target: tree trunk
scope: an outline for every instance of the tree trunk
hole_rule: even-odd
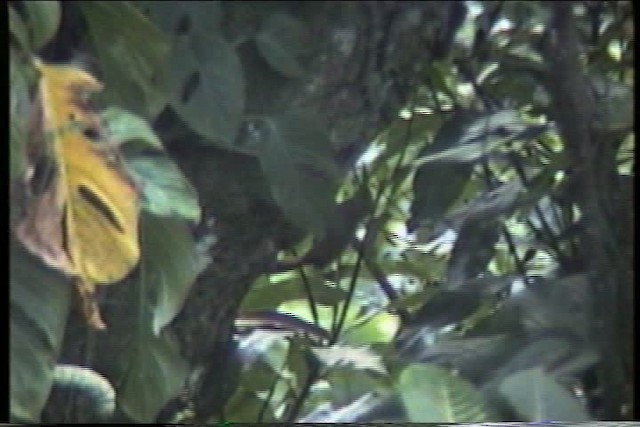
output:
[[[549,88],[555,103],[555,112],[568,155],[574,166],[571,178],[575,184],[574,200],[583,215],[584,226],[580,235],[583,265],[589,270],[594,314],[592,337],[600,352],[600,359],[598,379],[602,389],[603,411],[597,418],[612,420],[632,419],[633,411],[633,279],[633,201],[632,178],[626,179],[618,174],[616,168],[616,136],[607,134],[594,128],[597,105],[579,60],[580,46],[577,35],[571,2],[559,2],[554,5],[554,16],[546,54],[549,65]]]

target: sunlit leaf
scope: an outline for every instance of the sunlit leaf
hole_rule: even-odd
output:
[[[386,374],[387,372],[382,360],[382,355],[378,354],[370,348],[364,346],[336,345],[328,347],[320,347],[312,348],[313,353],[325,366],[344,366],[359,370],[368,370],[382,374]]]
[[[454,375],[448,371],[434,365],[427,365],[411,364],[401,373],[398,386],[398,390],[401,396],[411,422],[434,422],[449,423],[480,422],[489,420],[482,397],[473,386],[463,379]]]
[[[197,193],[191,184],[184,176],[176,164],[166,155],[161,153],[153,154],[130,154],[124,156],[124,161],[128,171],[131,175],[132,179],[138,183],[140,189],[142,209],[157,216],[180,218],[196,222],[200,219],[201,212]]]
[[[154,132],[148,122],[138,116],[118,107],[110,107],[100,112],[100,117],[103,122],[105,130],[108,134],[108,137],[120,143],[131,142],[135,142],[142,143],[152,148],[163,149],[163,144]]]
[[[270,284],[258,287],[249,292],[243,301],[242,308],[247,311],[256,310],[274,309],[284,302],[296,299],[303,299],[307,297],[306,291],[303,283],[299,279]],[[345,298],[346,292],[338,288],[327,285],[316,277],[312,277],[308,278],[315,301],[320,304],[330,306],[339,302]]]

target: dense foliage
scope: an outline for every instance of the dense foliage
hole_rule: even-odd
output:
[[[10,1],[10,48],[12,224],[20,219],[20,183],[27,166],[28,118],[37,79],[31,55],[55,62],[84,62],[106,85],[95,104],[130,112],[124,140],[161,141],[167,155],[122,146],[122,156],[129,171],[145,180],[138,268],[124,281],[101,290],[100,303],[108,331],[87,330],[67,279],[44,265],[11,240],[11,416],[14,421],[255,422],[353,422],[376,421],[445,422],[632,419],[633,219],[633,26],[630,2],[93,2]],[[138,134],[140,117],[153,126]]]

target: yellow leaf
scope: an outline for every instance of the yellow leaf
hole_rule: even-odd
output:
[[[27,248],[40,257],[47,264],[77,278],[76,282],[85,314],[92,327],[105,328],[93,298],[96,284],[109,284],[123,279],[137,264],[139,257],[138,232],[138,195],[137,190],[120,165],[116,147],[107,141],[98,116],[88,108],[87,99],[90,94],[99,90],[103,87],[91,74],[75,66],[46,64],[36,59],[35,63],[40,74],[39,97],[42,119],[41,125],[55,165],[55,175],[48,183],[49,187],[27,206],[25,220],[19,225],[17,233]]]

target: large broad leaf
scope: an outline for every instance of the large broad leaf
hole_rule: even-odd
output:
[[[106,90],[104,94],[107,103],[121,106],[147,118],[153,118],[165,107],[167,100],[167,90],[163,73],[165,64],[170,47],[166,38],[140,11],[128,2],[116,1],[112,2],[96,1],[78,3],[88,23],[88,35],[93,47],[93,52],[99,58]]]
[[[54,271],[46,267],[37,259],[25,251],[20,244],[12,240],[11,245],[10,281],[11,291],[10,315],[11,319],[10,338],[10,352],[11,418],[18,422],[37,422],[51,388],[53,370],[61,345],[71,300],[71,287],[66,279]]]
[[[167,325],[181,309],[187,294],[196,276],[201,271],[202,261],[195,250],[195,244],[188,228],[184,222],[180,220],[167,218],[159,218],[149,215],[144,215],[141,224],[141,243],[142,257],[138,280],[148,287],[155,298],[149,301],[153,316],[153,332],[157,335],[163,327]]]
[[[319,237],[324,234],[334,203],[338,171],[334,161],[329,138],[315,118],[308,112],[290,111],[281,115],[265,119],[268,136],[258,150],[258,155],[262,168],[269,180],[272,195],[290,221]]]
[[[177,343],[168,333],[158,337],[145,330],[136,337],[135,343],[122,351],[121,355],[129,361],[130,372],[122,380],[118,388],[118,400],[123,410],[136,421],[146,423],[153,422],[159,411],[169,399],[176,396],[186,377],[187,365],[180,355]]]
[[[181,218],[197,222],[200,218],[201,213],[196,191],[177,166],[167,155],[160,152],[155,154],[137,154],[125,155],[124,159],[127,169],[131,176],[140,186],[142,209],[157,216]]]
[[[509,301],[507,305],[517,307],[521,314],[522,322],[529,332],[542,331],[549,329],[564,329],[588,340],[588,327],[593,321],[593,315],[591,309],[593,303],[587,276],[582,273],[551,280],[537,280],[535,284],[513,296]]]
[[[483,403],[482,396],[466,381],[435,365],[424,365],[414,364],[409,366],[401,373],[398,386],[401,397],[411,422],[437,422],[454,423],[487,421],[489,417]]]
[[[117,107],[111,107],[101,112],[100,116],[109,139],[121,144],[126,144],[122,149],[124,163],[130,176],[136,183],[140,192],[142,208],[148,212],[160,216],[171,216],[199,222],[200,216],[200,208],[196,191],[177,166],[163,151],[163,144],[146,121],[137,116]],[[151,151],[143,149],[151,147]]]
[[[103,327],[95,302],[90,298],[97,284],[113,283],[122,279],[132,270],[139,258],[137,193],[133,185],[119,166],[116,153],[106,147],[97,150],[94,142],[102,133],[96,114],[87,110],[83,102],[76,102],[79,94],[88,95],[99,90],[101,85],[95,78],[83,70],[73,66],[47,64],[35,58],[34,62],[40,74],[38,94],[44,117],[42,128],[36,130],[52,137],[42,139],[43,146],[37,147],[52,157],[55,179],[46,180],[40,193],[30,198],[24,217],[16,229],[16,234],[29,250],[40,257],[46,264],[76,277],[85,314],[92,325],[98,328]],[[46,156],[43,163],[35,154],[30,160],[44,169],[48,163]],[[28,180],[30,185],[38,187],[37,173]]]
[[[362,417],[367,415],[374,408],[384,402],[384,397],[376,393],[367,393],[354,401],[344,406],[335,408],[330,404],[317,406],[312,412],[296,421],[300,423],[343,423],[356,422]]]
[[[228,149],[235,149],[233,144],[244,112],[245,96],[243,70],[237,54],[231,45],[215,33],[202,31],[188,33],[177,38],[169,63],[168,73],[171,91],[170,104],[176,113],[196,132],[203,136],[209,141],[217,143]]]
[[[29,77],[30,67],[22,61],[18,52],[12,47],[10,50],[10,151],[10,175],[11,179],[18,177],[22,172],[26,163],[26,154],[24,148],[26,141],[26,131],[25,126],[30,107],[29,86]]]
[[[27,17],[28,27],[30,34],[31,47],[32,51],[36,51],[45,45],[57,32],[61,17],[61,8],[58,1],[27,1],[23,3]]]
[[[218,32],[223,18],[220,2],[216,1],[196,1],[180,2],[174,1],[170,2],[164,1],[138,1],[135,5],[148,14],[151,20],[161,29],[166,33],[172,35],[179,35],[184,33],[197,31]]]
[[[180,220],[153,217],[145,214],[141,219],[141,258],[138,272],[112,292],[113,302],[104,306],[105,318],[108,327],[107,334],[97,343],[96,370],[104,374],[114,386],[120,407],[129,417],[138,422],[153,422],[159,411],[169,399],[177,394],[185,379],[187,370],[186,362],[181,358],[179,346],[169,331],[163,329],[178,313],[201,265],[194,251],[194,246],[187,228]]]
[[[299,62],[298,55],[304,51],[308,42],[304,24],[288,14],[280,13],[274,13],[264,22],[260,31],[256,36],[256,42],[258,50],[272,68],[288,77],[299,77],[303,75],[304,71]]]
[[[417,362],[438,364],[444,366],[451,366],[458,370],[468,380],[477,381],[483,378],[503,360],[507,354],[511,354],[515,349],[517,342],[505,334],[496,334],[488,336],[460,338],[447,336],[439,338],[434,342],[415,341],[407,340],[405,346],[399,349],[399,354],[406,360]]]
[[[105,109],[99,114],[109,138],[119,143],[132,142],[141,143],[149,147],[157,149],[162,149],[163,145],[147,121],[138,116],[127,111],[121,108],[112,106]]]
[[[9,30],[11,35],[15,40],[19,46],[20,49],[25,52],[29,52],[30,51],[29,47],[28,32],[27,26],[20,15],[11,4],[7,4],[8,9],[9,13]]]
[[[572,369],[562,369],[563,364],[568,367],[589,351],[581,344],[576,336],[562,331],[548,331],[531,338],[521,344],[516,354],[492,373],[491,379],[482,387],[487,390],[497,389],[504,379],[514,373],[528,369],[541,368],[551,373],[556,368],[559,376]]]
[[[572,421],[587,421],[591,420],[584,407],[565,389],[541,368],[535,368],[513,374],[503,380],[499,387],[500,392],[520,416],[527,421],[547,421],[551,420]]]

